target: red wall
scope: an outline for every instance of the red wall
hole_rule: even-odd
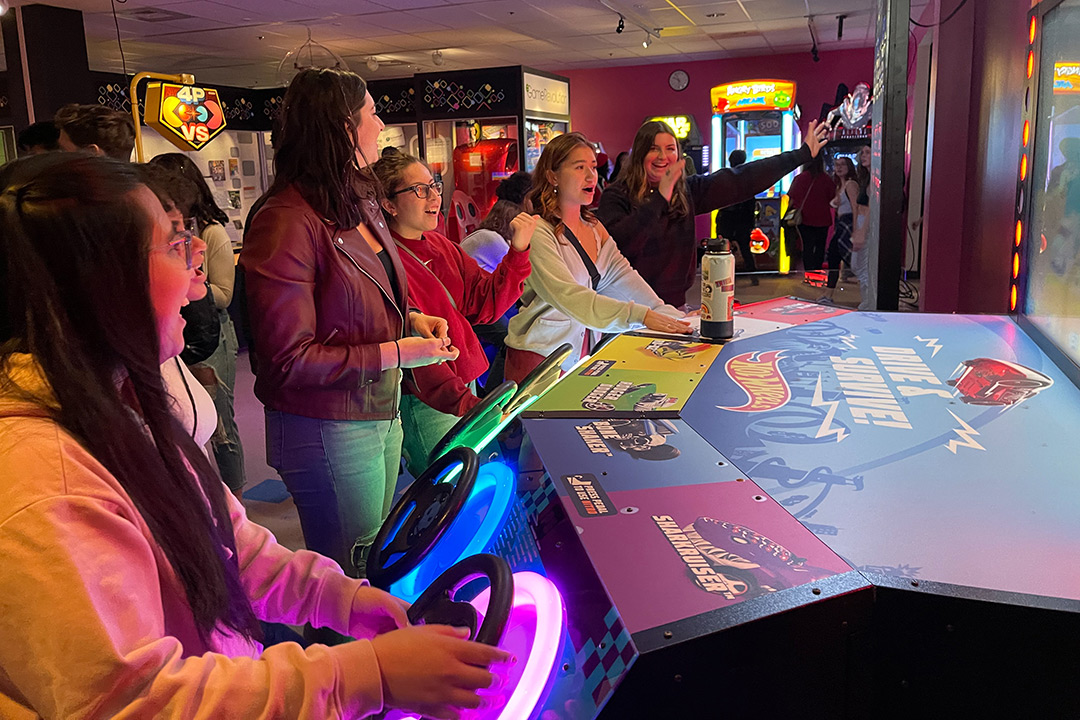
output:
[[[813,62],[808,51],[795,54],[577,70],[555,70],[570,79],[572,128],[603,144],[612,159],[622,150],[629,150],[636,131],[645,118],[653,115],[690,114],[694,116],[706,141],[709,141],[711,120],[710,91],[713,86],[748,79],[783,79],[797,82],[796,101],[801,105],[804,119],[817,117],[823,102],[834,102],[837,84],[842,82],[853,88],[860,80],[871,84],[874,58],[873,48],[822,52],[818,63]],[[688,87],[679,93],[668,86],[668,75],[677,68],[686,71],[690,79]]]

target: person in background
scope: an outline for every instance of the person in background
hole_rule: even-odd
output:
[[[840,266],[841,262],[851,268],[852,238],[855,210],[860,189],[856,176],[855,164],[849,158],[841,156],[835,160],[835,195],[831,205],[836,208],[836,222],[828,249],[827,260],[828,267],[827,292],[822,298],[831,302],[840,276]]]
[[[184,430],[204,452],[218,425],[216,410],[212,398],[194,376],[186,363],[178,355],[164,361],[161,367],[162,378],[171,401],[172,409]],[[148,164],[133,165],[139,181],[150,189],[158,199],[177,236],[185,238],[184,218],[194,200],[195,190],[185,178],[164,168]],[[205,256],[206,244],[197,236],[191,234],[192,280],[187,295],[187,303],[181,308],[181,315],[185,317],[184,333],[185,347],[190,346],[188,335],[194,325],[184,312],[206,301],[209,293],[202,267]]]
[[[683,176],[685,161],[673,130],[665,122],[649,121],[642,125],[635,137],[628,165],[602,195],[597,216],[609,231],[628,261],[666,303],[677,307],[685,304],[685,295],[696,278],[698,240],[695,234],[695,215],[716,210],[752,197],[768,188],[800,165],[817,156],[826,139],[828,127],[811,120],[806,135],[806,143],[799,149],[745,164],[737,168],[725,168],[708,175]]]
[[[582,133],[572,132],[555,138],[545,147],[535,170],[528,200],[541,219],[533,235],[531,248],[533,270],[525,284],[521,310],[510,322],[507,344],[506,378],[519,382],[562,343],[572,343],[574,351],[563,367],[571,367],[583,355],[589,353],[600,333],[612,333],[645,327],[665,333],[690,333],[691,327],[680,319],[684,314],[663,302],[626,260],[602,223],[587,209],[596,190],[596,157],[592,146]]]
[[[59,108],[53,120],[59,131],[58,143],[61,150],[69,152],[83,151],[129,162],[135,143],[135,128],[131,115],[99,105],[82,105],[72,104]]]
[[[483,270],[493,272],[509,250],[512,233],[511,224],[518,215],[529,210],[524,202],[532,181],[530,173],[519,171],[502,181],[496,189],[497,200],[477,229],[464,238],[461,244],[462,250],[476,261]],[[506,351],[505,340],[508,330],[508,322],[518,310],[516,303],[500,318],[492,323],[474,325],[473,329],[479,339],[490,364],[484,383],[481,395],[485,395],[499,386],[505,380],[504,373]]]
[[[526,212],[525,198],[531,186],[531,174],[524,171],[518,171],[499,183],[496,189],[496,201],[477,229],[465,237],[461,243],[462,250],[476,261],[481,268],[488,272],[493,272],[510,249],[511,223],[520,213]]]
[[[537,219],[521,213],[513,222],[509,249],[492,273],[484,270],[456,244],[435,230],[441,201],[442,182],[435,181],[427,165],[415,157],[401,154],[383,158],[372,166],[385,196],[381,204],[398,250],[409,282],[411,304],[425,314],[446,318],[449,333],[460,353],[455,361],[414,369],[407,375],[400,416],[404,432],[403,451],[409,471],[416,477],[427,468],[431,451],[462,415],[479,402],[474,382],[488,367],[488,360],[471,325],[496,322],[521,296],[523,284],[530,271],[529,244]]]
[[[750,236],[756,224],[756,198],[753,197],[720,210],[717,220],[717,232],[737,245],[743,260],[743,272],[756,273],[756,263],[750,247]],[[728,165],[733,168],[743,165],[746,161],[746,152],[739,148],[729,154]],[[751,284],[757,286],[759,281],[756,275],[751,275]]]
[[[401,459],[402,430],[398,416],[401,370],[456,360],[445,320],[409,311],[407,276],[379,206],[378,184],[367,165],[378,156],[377,139],[382,126],[364,80],[351,72],[334,69],[305,69],[295,76],[286,91],[276,133],[276,177],[247,228],[240,263],[244,270],[256,372],[255,393],[265,407],[268,463],[277,470],[296,502],[306,546],[333,559],[359,577],[365,576],[368,549],[391,507]]]
[[[621,151],[616,157],[609,179],[610,182],[614,182],[619,179],[624,168],[625,168],[630,156],[630,153],[626,151]]]
[[[182,175],[196,190],[196,198],[187,217],[195,221],[194,231],[206,243],[207,249],[204,270],[220,326],[218,347],[210,356],[192,367],[193,372],[214,399],[219,425],[211,441],[219,471],[230,490],[240,498],[246,481],[242,441],[235,421],[234,398],[238,344],[235,326],[227,310],[233,299],[236,270],[232,241],[224,226],[230,221],[225,212],[218,207],[200,170],[190,158],[180,153],[167,153],[155,157],[150,162]]]
[[[42,121],[31,124],[17,135],[17,150],[20,156],[38,154],[60,150],[59,141],[59,130],[52,121]]]
[[[832,203],[836,193],[836,188],[833,180],[825,170],[823,156],[819,154],[803,165],[802,170],[793,180],[788,192],[788,213],[797,208],[801,214],[801,220],[795,228],[801,242],[803,267],[805,271],[821,271],[825,256],[829,229],[833,222]]]
[[[193,279],[191,236],[175,231],[154,194],[139,183],[133,166],[107,159],[56,153],[15,161],[0,171],[0,359],[0,495],[0,586],[5,608],[0,615],[0,707],[5,717],[87,718],[91,717],[360,718],[397,706],[444,719],[481,704],[477,690],[494,684],[490,664],[511,661],[503,651],[464,640],[467,634],[443,625],[408,627],[405,603],[344,574],[334,563],[313,553],[283,549],[267,530],[251,522],[173,415],[157,368],[183,348],[181,308]],[[338,647],[283,645],[262,649],[258,620],[329,625],[360,639]]]
[[[870,281],[868,242],[869,218],[870,213],[869,198],[870,170],[872,155],[870,146],[866,145],[861,148],[858,157],[859,163],[856,169],[856,180],[859,190],[854,211],[854,227],[852,235],[852,248],[851,265],[860,285],[860,299],[859,310],[872,310],[876,308],[876,300],[873,296],[873,287]]]

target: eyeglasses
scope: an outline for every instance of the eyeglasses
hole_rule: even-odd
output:
[[[191,270],[193,266],[193,234],[187,230],[177,232],[174,238],[169,244],[168,248],[171,253],[182,245],[187,269]]]
[[[429,184],[418,183],[391,193],[388,197],[392,198],[405,192],[412,191],[420,200],[428,199],[433,191],[436,194],[441,195],[443,190],[443,182],[439,181],[435,181]]]

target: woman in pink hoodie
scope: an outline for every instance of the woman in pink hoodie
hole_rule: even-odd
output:
[[[50,154],[17,161],[0,170],[0,471],[0,718],[358,718],[398,706],[440,718],[458,718],[459,708],[479,706],[478,689],[492,686],[491,664],[509,660],[503,651],[466,641],[457,629],[437,626],[408,627],[405,603],[348,576],[333,562],[312,552],[292,552],[278,545],[268,531],[252,523],[172,413],[158,367],[183,348],[181,308],[192,278],[191,235],[175,230],[154,195],[138,182],[131,165],[76,154]],[[262,649],[259,621],[325,626],[360,639],[334,647],[286,643]]]

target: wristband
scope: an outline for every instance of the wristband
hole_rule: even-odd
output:
[[[395,339],[394,343],[396,351],[397,357],[397,363],[395,367],[400,370],[401,365],[401,361],[399,341]]]

